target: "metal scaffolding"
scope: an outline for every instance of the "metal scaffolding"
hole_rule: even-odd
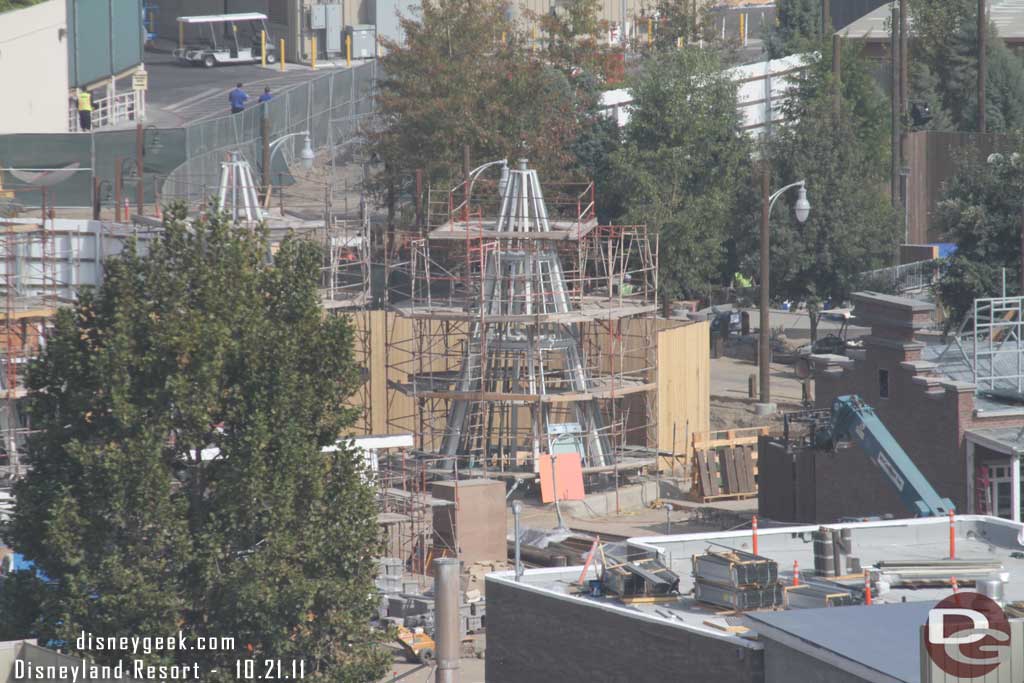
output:
[[[24,376],[29,363],[44,348],[48,329],[59,304],[70,302],[71,285],[58,278],[58,262],[67,267],[69,279],[73,279],[77,254],[58,254],[58,235],[47,199],[47,188],[30,188],[42,192],[43,204],[38,219],[0,220],[0,262],[3,272],[2,346],[0,384],[3,393],[0,405],[0,490],[5,490],[25,472],[22,459],[25,440],[31,432],[31,424],[23,405],[26,394]],[[74,243],[68,238],[68,249],[75,250]]]
[[[431,194],[425,231],[408,239],[408,259],[396,265],[389,291],[389,306],[401,323],[388,332],[389,385],[413,400],[412,415],[389,413],[389,425],[407,429],[414,420],[418,451],[433,461],[432,474],[449,477],[460,468],[487,471],[535,471],[541,454],[577,453],[588,470],[615,471],[628,445],[646,446],[654,423],[655,355],[654,315],[657,309],[657,242],[643,226],[599,226],[595,217],[593,184],[548,187],[546,200],[536,171],[521,159],[515,168],[502,167],[501,181],[485,181],[473,172],[465,182],[441,195]]]

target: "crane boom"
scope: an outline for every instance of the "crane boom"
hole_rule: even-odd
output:
[[[832,442],[852,440],[856,442],[871,461],[877,465],[899,494],[904,503],[919,517],[943,516],[955,508],[951,500],[940,496],[931,485],[882,422],[872,408],[855,395],[838,396],[832,404],[831,415]]]

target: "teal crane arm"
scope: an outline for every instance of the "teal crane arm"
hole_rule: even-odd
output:
[[[939,495],[885,426],[872,408],[855,395],[844,395],[834,399],[831,411],[832,442],[853,441],[859,445],[866,456],[880,468],[887,481],[893,486],[909,509],[918,517],[943,516],[956,509],[952,501]]]

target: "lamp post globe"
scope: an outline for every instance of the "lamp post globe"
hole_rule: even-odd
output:
[[[301,154],[302,165],[304,169],[308,171],[312,169],[315,156],[312,146],[310,135],[305,135],[304,145]]]
[[[811,210],[811,206],[807,198],[806,188],[802,185],[801,185],[798,192],[798,198],[794,206],[794,211],[796,219],[801,223],[804,223],[807,219]]]

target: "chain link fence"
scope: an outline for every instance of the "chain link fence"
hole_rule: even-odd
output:
[[[262,174],[263,151],[262,120],[265,114],[269,120],[269,142],[283,141],[274,147],[271,164],[271,178],[274,184],[290,184],[289,162],[295,158],[304,144],[304,132],[308,132],[314,149],[337,147],[359,135],[362,121],[372,114],[374,109],[374,85],[377,73],[377,61],[370,61],[353,68],[331,72],[276,94],[269,102],[232,114],[194,124],[185,128],[185,161],[168,175],[162,185],[161,201],[182,200],[191,205],[203,201],[213,194],[219,182],[221,164],[233,152],[239,152],[250,163],[257,178]]]
[[[349,69],[334,70],[278,93],[269,103],[252,107],[239,114],[222,116],[179,128],[159,128],[153,124],[143,128],[144,195],[145,202],[183,200],[194,206],[213,194],[219,182],[220,164],[233,151],[239,151],[252,166],[257,179],[262,172],[262,119],[265,107],[270,123],[270,141],[308,130],[314,149],[338,147],[361,136],[362,125],[374,111],[374,86],[378,68],[375,59]],[[135,162],[138,131],[132,128],[78,133],[0,135],[0,186],[15,193],[12,201],[16,208],[33,208],[42,205],[42,187],[46,187],[46,205],[59,208],[88,207],[93,205],[94,183],[102,207],[113,207],[113,191],[119,174],[125,195],[133,204],[139,180]],[[305,137],[300,135],[284,140],[274,154],[271,177],[274,183],[290,184],[289,163],[302,149]]]

